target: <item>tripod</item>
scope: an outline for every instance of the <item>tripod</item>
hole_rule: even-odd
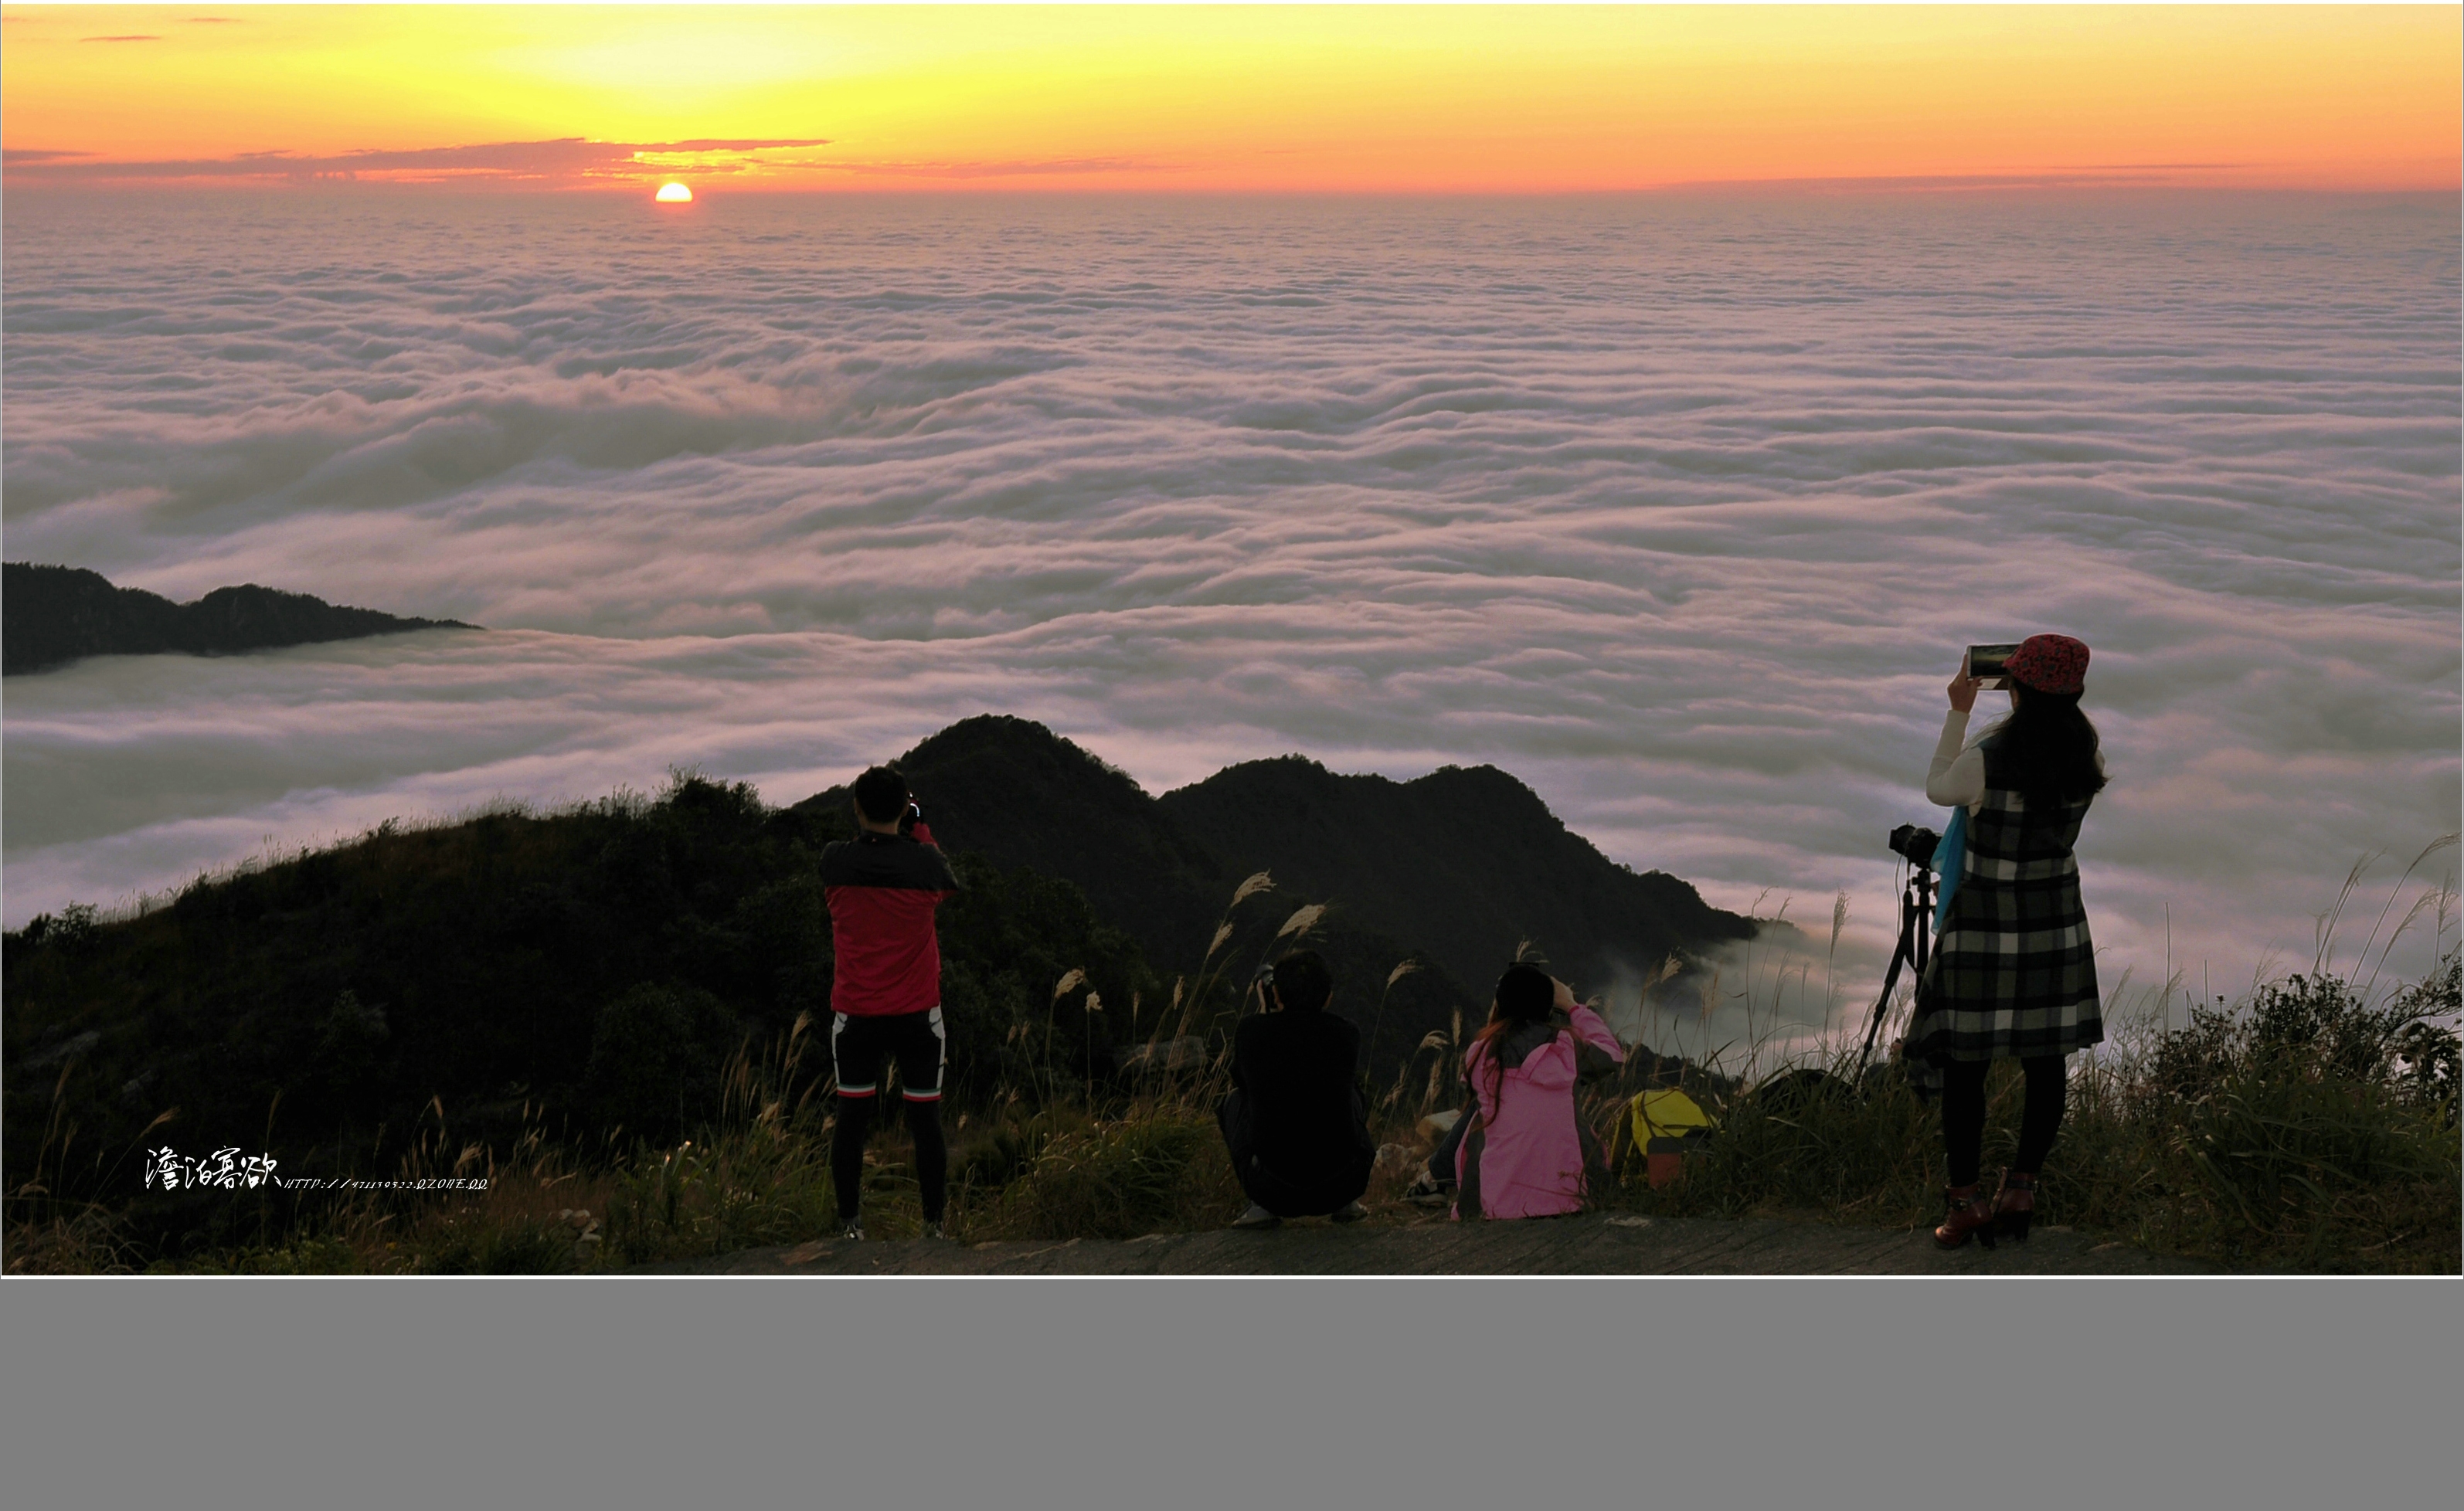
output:
[[[1930,957],[1931,933],[1930,929],[1936,877],[1923,865],[1911,865],[1902,899],[1902,926],[1894,954],[1887,969],[1881,991],[1871,1017],[1858,1064],[1858,1078],[1860,1083],[1903,967],[1912,970],[1912,979],[1921,980]]]

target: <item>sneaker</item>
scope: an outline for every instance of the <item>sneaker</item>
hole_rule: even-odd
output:
[[[1453,1197],[1451,1191],[1433,1177],[1424,1174],[1403,1193],[1404,1199],[1419,1207],[1426,1209],[1441,1208],[1451,1204]]]
[[[1255,1230],[1270,1229],[1280,1225],[1281,1218],[1262,1206],[1253,1203],[1243,1215],[1232,1224],[1235,1229]]]
[[[1332,1221],[1339,1223],[1348,1223],[1362,1220],[1368,1215],[1368,1212],[1359,1201],[1353,1200],[1330,1215]]]
[[[855,1218],[848,1218],[842,1222],[838,1234],[840,1239],[847,1241],[862,1241],[866,1236],[859,1220]]]
[[[922,1227],[919,1235],[921,1238],[933,1240],[944,1239],[947,1236],[941,1222],[926,1222]]]

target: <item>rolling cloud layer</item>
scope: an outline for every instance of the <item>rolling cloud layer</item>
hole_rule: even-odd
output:
[[[83,566],[180,600],[243,580],[488,627],[210,661],[127,657],[11,682],[6,690],[6,917],[169,887],[253,853],[490,800],[585,798],[691,763],[792,801],[960,716],[990,710],[1041,719],[1161,791],[1240,759],[1290,752],[1403,777],[1450,762],[1506,766],[1616,859],[1692,879],[1720,905],[1779,907],[1821,938],[1836,889],[1851,892],[1843,956],[1869,971],[1888,943],[1891,825],[1939,820],[1920,785],[1961,646],[2060,629],[2095,647],[2088,695],[2115,777],[2081,839],[2087,900],[2110,979],[2208,970],[2216,993],[2312,956],[2313,920],[2364,852],[2385,851],[2345,954],[2406,861],[2457,823],[2459,304],[2453,198],[1877,196],[1568,201],[709,200],[679,215],[609,199],[524,202],[343,192],[143,198],[11,193],[6,311],[6,554]]]

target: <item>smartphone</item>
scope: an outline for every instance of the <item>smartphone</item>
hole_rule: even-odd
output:
[[[2009,688],[2010,680],[2004,668],[2008,660],[2018,648],[2018,643],[1973,645],[1967,647],[1965,664],[1966,673],[1987,690],[2003,690]]]

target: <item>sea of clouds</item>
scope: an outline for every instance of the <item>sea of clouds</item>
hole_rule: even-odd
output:
[[[1336,769],[1408,777],[1448,762],[1505,766],[1613,858],[1828,935],[1835,893],[1849,893],[1841,959],[1872,980],[1893,927],[1892,825],[1942,821],[1920,788],[1961,646],[2056,629],[2094,646],[2088,699],[2114,775],[2080,841],[2085,894],[2107,974],[2223,994],[2312,959],[2317,922],[2358,860],[2378,852],[2341,939],[2348,960],[2415,854],[2457,826],[2459,785],[2458,240],[2453,197],[1892,195],[1493,201],[710,197],[681,212],[612,198],[451,198],[342,187],[254,194],[8,196],[0,488],[9,559],[69,563],[183,600],[241,581],[485,626],[221,659],[104,658],[5,685],[5,918],[11,927],[73,898],[118,905],[252,856],[493,801],[586,799],[692,765],[790,802],[973,712],[1038,718],[1161,792],[1237,760],[1300,751]],[[2437,946],[2425,915],[2388,969],[2418,968]]]

